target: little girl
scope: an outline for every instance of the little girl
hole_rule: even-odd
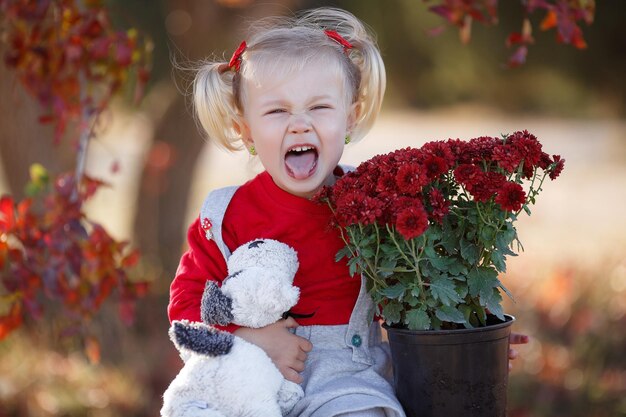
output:
[[[344,245],[337,231],[330,227],[331,213],[328,207],[309,200],[324,186],[333,184],[345,171],[338,165],[345,145],[364,137],[378,115],[386,85],[384,65],[373,38],[357,18],[345,11],[324,8],[310,11],[296,19],[263,21],[234,53],[230,62],[206,62],[199,71],[194,83],[194,102],[197,117],[208,136],[231,151],[243,144],[251,155],[257,156],[266,170],[240,187],[230,187],[213,191],[206,199],[200,214],[188,230],[189,249],[183,256],[171,287],[168,311],[170,320],[200,321],[200,303],[206,280],[222,281],[227,275],[226,259],[235,248],[254,239],[269,238],[286,243],[297,251],[300,267],[294,280],[302,295],[288,318],[260,329],[230,327],[224,328],[262,348],[287,379],[302,385],[306,395],[289,415],[306,417],[359,416],[401,417],[405,415],[388,381],[390,370],[389,356],[381,341],[380,325],[374,320],[374,307],[361,279],[351,275],[345,262],[335,262],[335,255]]]
[[[386,83],[384,64],[373,39],[359,20],[348,12],[334,9],[316,9],[296,19],[264,21],[239,47],[229,62],[207,62],[198,71],[194,86],[194,102],[197,117],[209,137],[232,151],[242,142],[250,154],[259,158],[265,171],[243,185],[214,191],[205,202],[200,215],[188,230],[189,250],[183,255],[172,286],[168,310],[170,319],[200,321],[200,303],[206,280],[222,281],[227,275],[225,259],[238,246],[256,238],[272,238],[288,244],[297,251],[300,264],[294,283],[301,289],[300,301],[287,319],[261,329],[227,327],[229,331],[263,348],[286,378],[302,385],[306,396],[289,415],[306,417],[357,416],[405,416],[388,381],[390,366],[388,354],[381,344],[380,326],[373,319],[373,305],[358,277],[351,277],[346,262],[335,262],[335,254],[344,245],[338,233],[330,227],[331,212],[328,207],[309,200],[325,185],[331,185],[344,171],[338,164],[345,145],[364,136],[372,125],[380,109]]]

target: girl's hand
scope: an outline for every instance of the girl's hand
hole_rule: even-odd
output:
[[[516,344],[527,344],[529,341],[529,336],[527,335],[516,333],[511,333],[509,339],[509,345]],[[509,360],[513,360],[518,356],[518,351],[509,347]],[[511,371],[512,365],[509,361],[509,369]]]
[[[299,373],[305,369],[305,362],[307,358],[307,353],[311,351],[312,345],[308,340],[291,333],[288,329],[298,327],[297,322],[291,317],[284,320],[280,320],[273,324],[257,329],[242,327],[235,331],[234,334],[253,344],[258,346],[265,351],[286,379],[295,383],[300,383],[304,380]]]

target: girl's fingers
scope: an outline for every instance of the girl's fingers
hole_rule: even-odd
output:
[[[509,339],[509,343],[512,344],[525,344],[529,342],[529,336],[527,335],[516,333],[511,333]]]
[[[309,352],[311,351],[313,347],[312,343],[308,340],[304,338],[301,338],[299,346],[301,350],[305,352]]]
[[[305,367],[305,363],[302,361],[294,361],[292,365],[291,366],[292,369],[298,372],[300,372],[304,371]]]
[[[296,357],[296,358],[298,361],[302,361],[302,362],[306,361],[307,357],[308,357],[307,353],[302,350],[301,349]]]
[[[298,372],[291,368],[287,368],[283,370],[281,370],[281,372],[285,378],[286,379],[299,385],[302,381],[303,383],[303,378]]]
[[[509,349],[508,358],[510,359],[514,359],[518,357],[518,352],[514,349]]]

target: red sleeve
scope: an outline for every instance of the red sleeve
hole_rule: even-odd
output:
[[[170,296],[168,308],[168,316],[170,321],[184,319],[196,322],[201,321],[200,314],[201,301],[206,281],[211,280],[221,283],[227,275],[227,265],[215,241],[206,239],[205,232],[201,227],[199,217],[188,228],[187,238],[189,247],[182,257],[175,275],[170,287]],[[226,327],[216,326],[222,329],[232,332],[238,328],[235,324]]]

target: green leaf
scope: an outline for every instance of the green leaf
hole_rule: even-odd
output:
[[[463,282],[461,283],[457,282],[455,287],[456,291],[460,298],[464,299],[467,295],[469,291],[467,283]]]
[[[503,309],[501,304],[502,300],[502,296],[497,289],[493,289],[489,297],[481,298],[482,303],[491,313],[495,315],[501,320],[505,320]]]
[[[338,251],[335,257],[335,262],[338,262],[345,257],[348,258],[350,257],[351,253],[350,248],[346,246],[347,247],[343,247],[342,249]]]
[[[370,248],[368,247],[364,247],[361,252],[360,255],[362,257],[368,259],[372,258],[375,256],[375,252]]]
[[[431,280],[430,287],[431,292],[434,298],[440,300],[444,305],[448,306],[462,301],[457,292],[455,286],[454,281],[448,278],[443,277]]]
[[[468,271],[467,267],[464,264],[460,259],[455,258],[453,263],[449,266],[448,271],[451,275],[454,275],[458,277],[460,277],[456,279],[466,280],[463,278],[459,278],[467,275]]]
[[[454,234],[456,233],[445,233],[441,241],[441,243],[445,249],[449,254],[454,254],[458,253],[459,242],[459,238]]]
[[[401,318],[401,313],[403,310],[402,304],[396,301],[392,300],[383,306],[382,315],[385,320],[388,324],[392,324],[400,322]]]
[[[486,267],[479,267],[471,270],[468,274],[468,278],[469,292],[472,297],[478,296],[482,298],[486,298],[490,296],[492,290],[500,284],[497,278],[497,272],[494,268]]]
[[[421,304],[421,302],[419,298],[411,294],[409,295],[404,297],[403,302],[407,304],[412,307],[415,307]]]
[[[476,245],[471,243],[464,239],[460,240],[461,248],[461,256],[470,264],[476,264],[478,260],[479,256],[479,250]]]
[[[390,276],[394,274],[394,269],[395,269],[397,265],[397,261],[398,260],[394,259],[385,258],[380,261],[380,266],[378,269],[379,273],[382,277],[386,277]]]
[[[396,285],[390,286],[379,291],[381,294],[388,298],[401,300],[402,297],[407,288],[406,287],[405,285],[401,283],[397,283]]]
[[[490,253],[490,258],[493,264],[497,271],[502,272],[506,272],[506,259],[503,253],[497,249]]]
[[[466,321],[464,314],[456,308],[449,306],[443,306],[437,310],[435,314],[441,321],[451,322],[464,324]]]
[[[516,229],[510,224],[512,223],[507,223],[507,229],[498,233],[496,237],[496,246],[499,248],[509,247],[514,240],[517,236]]]
[[[471,324],[473,313],[473,309],[469,306],[465,304],[462,304],[458,306],[459,311],[461,311],[463,315],[465,320],[464,324],[466,328],[474,328],[475,326]]]
[[[486,242],[491,242],[495,239],[496,235],[496,230],[494,227],[488,226],[484,226],[480,231],[480,235],[482,240]]]
[[[406,315],[406,323],[409,329],[414,330],[426,330],[430,329],[431,321],[429,317],[424,309],[413,309],[408,311]]]
[[[442,272],[447,272],[450,266],[456,262],[454,258],[448,257],[441,257],[434,252],[434,249],[430,248],[430,251],[425,251],[428,261],[433,267]]]
[[[420,293],[420,289],[419,286],[416,285],[411,288],[411,295],[415,297],[419,297]]]
[[[507,295],[511,300],[515,301],[515,300],[511,292],[500,282],[499,283],[499,288],[501,288]]]

